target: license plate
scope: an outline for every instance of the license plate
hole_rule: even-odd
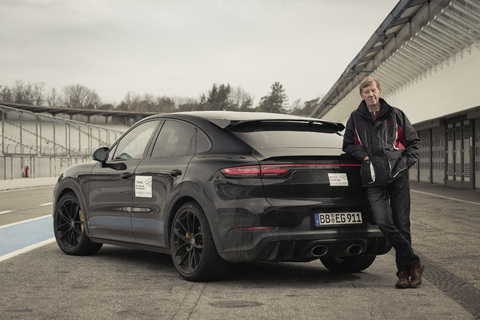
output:
[[[315,225],[318,227],[328,226],[345,225],[355,225],[362,224],[362,216],[360,212],[342,212],[338,213],[315,213]]]

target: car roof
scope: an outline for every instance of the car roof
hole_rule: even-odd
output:
[[[277,113],[257,112],[222,111],[192,111],[190,112],[181,112],[166,114],[162,114],[157,116],[189,120],[194,120],[194,118],[199,118],[207,120],[210,122],[223,129],[227,129],[232,128],[241,124],[257,122],[279,122],[277,123],[285,122],[294,123],[294,122],[326,125],[337,131],[342,131],[344,128],[344,124],[326,121],[317,118],[305,117]]]

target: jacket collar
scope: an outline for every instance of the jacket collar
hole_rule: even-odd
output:
[[[381,107],[380,112],[377,118],[381,117],[389,111],[391,107],[383,98],[379,98],[380,104]],[[365,116],[369,117],[367,118],[372,118],[370,114],[367,106],[365,100],[362,100],[357,110],[358,111]]]

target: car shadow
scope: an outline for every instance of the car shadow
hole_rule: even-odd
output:
[[[153,252],[134,249],[110,245],[104,245],[99,252],[94,255],[95,259],[105,260],[110,262],[115,261],[123,265],[128,265],[129,267],[140,266],[148,270],[167,270],[171,269],[172,272],[176,272],[175,271],[170,255]]]
[[[323,266],[319,260],[315,260],[310,262],[252,262],[233,264],[228,275],[223,281],[238,281],[269,282],[274,281],[278,283],[279,281],[287,283],[310,283],[314,282],[318,283],[329,284],[347,282],[353,281],[360,278],[360,273],[338,273],[329,271]]]
[[[375,276],[367,270],[359,273],[339,273],[328,271],[318,259],[310,262],[245,262],[232,264],[229,272],[226,277],[214,282],[229,283],[236,283],[240,282],[244,284],[250,283],[255,285],[272,283],[288,285],[298,285],[321,284],[325,285],[334,284],[338,285],[345,284],[349,285],[358,280],[365,282],[366,278],[373,278],[379,275]],[[118,263],[117,271],[121,271],[123,268],[130,271],[134,268],[159,272],[159,276],[178,276],[179,280],[184,281],[177,273],[173,265],[170,255],[126,248],[106,245],[93,257],[98,260],[103,260],[110,263]]]

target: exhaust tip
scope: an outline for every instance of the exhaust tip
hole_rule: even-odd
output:
[[[328,251],[328,247],[324,245],[317,245],[311,248],[311,254],[316,257],[320,257],[326,255]]]
[[[345,251],[345,252],[351,255],[358,255],[362,253],[363,251],[363,246],[359,244],[352,244],[348,246],[347,247]]]

